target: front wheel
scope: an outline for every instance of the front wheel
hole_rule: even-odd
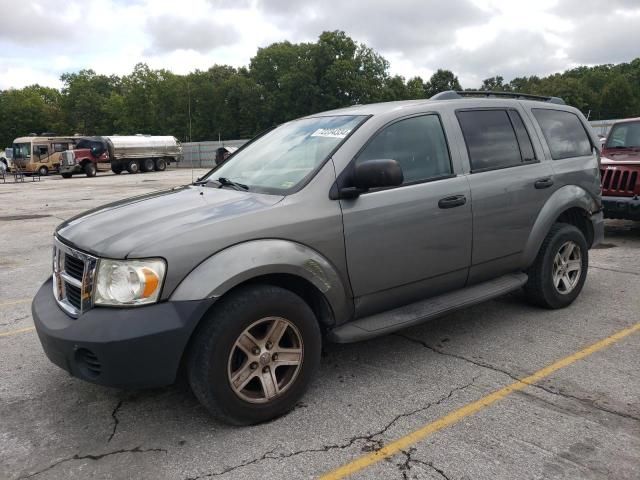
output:
[[[263,422],[281,415],[292,409],[305,392],[319,365],[321,346],[321,336],[318,323],[311,309],[300,297],[289,291],[278,287],[266,285],[253,285],[239,290],[220,300],[219,304],[204,318],[191,346],[188,363],[188,378],[193,392],[203,405],[216,417],[225,422],[237,425],[247,425]]]
[[[47,176],[48,174],[48,168],[45,166],[41,166],[38,170],[38,175],[43,176]]]
[[[94,163],[90,162],[86,163],[84,167],[84,171],[87,177],[95,177],[97,173],[97,169]]]
[[[530,278],[525,286],[525,291],[529,300],[535,304],[547,308],[554,309],[563,308],[571,304],[577,297],[581,291],[585,282],[588,269],[588,247],[584,235],[579,229],[572,225],[561,223],[556,223],[552,227],[542,245],[535,261],[528,273]]]

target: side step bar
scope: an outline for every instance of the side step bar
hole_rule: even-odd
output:
[[[518,289],[526,283],[528,278],[525,272],[505,275],[492,280],[423,300],[391,310],[366,317],[344,324],[330,331],[328,335],[329,340],[339,343],[349,343],[363,340],[386,334],[431,320],[451,312],[486,301]]]

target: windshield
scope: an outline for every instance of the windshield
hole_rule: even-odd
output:
[[[31,147],[30,143],[14,143],[13,146],[13,159],[25,159],[30,158],[31,154]]]
[[[608,148],[625,148],[640,147],[640,122],[630,122],[616,125],[613,127],[608,139],[606,146]]]
[[[284,194],[296,188],[312,175],[328,156],[365,118],[364,116],[329,116],[297,120],[285,124],[259,138],[235,154],[226,162],[208,174],[205,178],[210,182],[220,178],[247,186],[248,190],[264,193]]]

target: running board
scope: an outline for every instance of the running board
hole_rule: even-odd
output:
[[[417,302],[384,312],[365,317],[342,325],[330,331],[328,335],[329,340],[339,343],[349,343],[363,340],[386,334],[431,320],[451,312],[480,303],[516,290],[524,285],[528,278],[525,272],[507,275],[488,281]]]

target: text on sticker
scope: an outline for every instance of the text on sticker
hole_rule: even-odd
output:
[[[341,138],[345,138],[351,131],[351,129],[344,129],[338,128],[330,129],[320,128],[313,133],[310,137],[320,137]]]

